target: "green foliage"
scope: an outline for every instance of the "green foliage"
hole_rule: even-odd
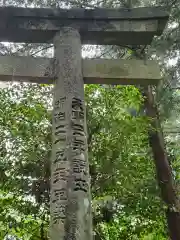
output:
[[[89,156],[92,184],[94,230],[96,234],[96,240],[118,240],[122,239],[137,240],[161,240],[168,239],[163,206],[155,178],[154,164],[148,144],[147,133],[148,120],[142,113],[142,97],[137,88],[133,87],[89,85],[85,87],[87,109]],[[0,213],[0,240],[8,233],[23,239],[35,240],[41,239],[43,234],[47,240],[49,217],[49,173],[51,142],[51,103],[52,99],[51,86],[31,84],[13,84],[7,89],[0,89]],[[134,1],[134,6],[149,5],[172,5],[170,21],[162,37],[156,38],[147,52],[148,58],[158,58],[164,79],[156,91],[156,97],[163,122],[165,126],[168,118],[172,125],[179,116],[179,94],[171,89],[171,85],[176,86],[179,80],[179,63],[180,31],[179,26],[180,20],[179,1]],[[22,5],[51,6],[66,4],[70,7],[90,7],[95,5],[94,1],[42,1],[25,1],[19,0],[15,2],[11,1],[4,1],[4,4]],[[180,169],[179,161],[180,157],[177,136],[168,135],[166,139],[168,151],[171,155],[171,161],[178,189],[179,189]],[[0,53],[32,54],[43,47],[38,44],[12,44],[8,46],[0,43]],[[125,57],[133,55],[131,50],[124,51],[124,48],[115,47],[110,49],[109,53],[102,56],[118,57],[125,53]],[[96,6],[111,7],[127,6],[127,1],[118,1],[105,0],[96,2]],[[167,64],[168,59],[177,58],[173,66]],[[101,52],[108,52],[105,46]],[[137,114],[132,115],[132,110]],[[42,55],[47,53],[42,51]]]
[[[148,119],[143,115],[132,116],[128,109],[132,108],[140,112],[142,104],[142,97],[138,90],[134,87],[111,87],[105,88],[101,86],[90,85],[85,88],[86,96],[88,123],[89,160],[91,166],[92,188],[93,202],[97,202],[94,208],[94,217],[97,221],[94,224],[96,232],[101,234],[101,238],[108,239],[135,239],[134,237],[140,238],[143,232],[151,232],[154,225],[156,224],[158,229],[162,221],[156,222],[157,215],[163,214],[162,204],[160,200],[154,176],[154,169],[148,145],[147,134]],[[49,103],[49,96],[45,97],[45,92],[51,90],[44,86],[28,85],[13,85],[13,87],[1,90],[0,97],[0,108],[2,113],[0,117],[0,122],[2,123],[1,134],[1,145],[2,153],[0,161],[3,172],[1,180],[1,189],[3,189],[3,195],[11,194],[9,197],[4,197],[0,203],[2,207],[2,217],[0,220],[7,230],[9,222],[14,223],[12,228],[8,230],[11,233],[28,238],[35,239],[40,233],[40,224],[44,215],[48,216],[49,212],[49,198],[48,189],[45,185],[42,192],[39,187],[35,193],[32,189],[34,181],[42,183],[41,179],[49,179],[50,174],[45,167],[50,158],[51,140],[51,122],[50,118],[51,104],[51,100]],[[106,200],[108,195],[111,199],[109,203],[115,202],[109,206]],[[17,215],[21,217],[19,221],[18,228],[15,228],[17,221]],[[25,227],[26,221],[33,223]],[[101,210],[107,207],[106,212]],[[10,214],[12,209],[14,215]]]

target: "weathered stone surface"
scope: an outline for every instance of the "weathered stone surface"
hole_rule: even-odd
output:
[[[116,60],[94,59],[84,59],[82,62],[82,69],[84,81],[85,84],[118,84],[151,85],[158,84],[161,78],[160,74],[160,70],[156,61],[147,61],[145,62],[141,60]],[[53,59],[43,58],[26,57],[4,56],[0,56],[0,81],[22,81],[38,83],[45,83],[50,84],[54,83],[55,78],[53,69],[54,63]]]
[[[84,85],[81,67],[81,46],[80,35],[76,30],[69,28],[64,28],[54,37],[55,55],[55,69],[57,77],[54,90],[54,96],[52,130],[53,134],[52,153],[51,184],[51,190],[50,213],[51,217],[50,226],[50,238],[53,240],[92,240],[92,227],[91,206],[90,183],[87,147],[87,142],[86,119],[84,97]]]
[[[43,9],[7,7],[0,7],[0,41],[25,42],[35,42],[39,43],[44,42],[52,42],[55,34],[64,26],[75,28],[80,32],[82,43],[97,44],[123,45],[122,44],[140,45],[150,44],[154,36],[161,34],[168,19],[168,13],[160,7],[129,9]]]
[[[6,17],[10,16],[15,17],[25,17],[53,19],[55,18],[62,19],[96,19],[94,20],[103,19],[119,19],[123,20],[132,19],[148,19],[167,18],[168,14],[165,7],[159,7],[161,6],[153,7],[143,7],[130,9],[126,8],[97,8],[93,9],[75,8],[70,9],[52,8],[28,8],[14,7],[10,6],[8,7],[0,7],[0,17]]]
[[[161,78],[160,71],[160,70],[156,61],[145,61],[147,62],[140,60],[106,60],[94,59],[92,60],[84,60],[83,65],[83,71],[84,81],[85,83],[98,84],[123,84],[127,85],[129,84],[140,85],[138,84],[145,85],[154,85],[158,84]]]

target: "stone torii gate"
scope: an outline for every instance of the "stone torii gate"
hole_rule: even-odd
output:
[[[168,13],[160,7],[129,9],[44,9],[5,7],[0,7],[0,41],[35,43],[54,43],[55,54],[54,59],[26,57],[18,57],[0,56],[0,79],[3,81],[26,81],[36,83],[55,83],[54,91],[53,118],[52,128],[53,136],[52,150],[51,187],[50,214],[51,214],[50,231],[51,240],[89,240],[93,239],[92,232],[91,201],[89,169],[87,147],[87,133],[85,108],[84,99],[84,83],[89,84],[114,84],[157,85],[161,77],[157,62],[152,61],[130,60],[81,59],[81,44],[126,45],[149,45],[155,35],[161,35],[168,19]]]

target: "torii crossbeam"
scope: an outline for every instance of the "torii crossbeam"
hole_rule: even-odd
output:
[[[87,133],[85,108],[84,99],[84,83],[111,84],[141,84],[145,85],[158,84],[160,78],[160,72],[155,62],[149,61],[101,60],[81,60],[81,45],[86,43],[93,44],[126,45],[145,45],[150,44],[155,35],[161,35],[162,32],[168,19],[168,13],[160,7],[129,9],[44,9],[5,7],[0,7],[0,40],[4,41],[34,43],[54,43],[55,53],[54,60],[28,57],[0,57],[0,76],[3,81],[9,80],[28,81],[40,83],[55,83],[54,92],[53,117],[52,130],[53,134],[52,153],[50,215],[51,213],[50,230],[50,236],[51,240],[93,240],[92,229],[90,183],[87,147]]]
[[[117,59],[119,60],[99,59],[82,59],[82,72],[85,85],[86,84],[106,84],[137,85],[157,85],[161,79],[160,70],[157,62],[149,60],[145,62],[146,61],[140,60],[125,60]],[[5,56],[0,56],[0,81],[15,81],[36,83],[43,84],[53,84],[56,78],[53,72],[52,68],[53,62],[53,58],[27,57]]]

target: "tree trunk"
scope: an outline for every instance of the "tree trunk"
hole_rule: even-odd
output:
[[[79,32],[71,28],[63,28],[61,32],[56,35],[54,39],[55,54],[54,69],[57,77],[54,90],[53,126],[52,127],[53,134],[52,155],[51,182],[51,190],[50,213],[51,217],[50,228],[50,240],[92,240],[92,227],[90,185],[89,168],[88,162],[87,145],[86,118],[84,99],[84,84],[82,74],[81,61],[81,44]]]
[[[157,178],[159,186],[161,190],[162,199],[166,203],[167,207],[167,213],[166,211],[167,220],[169,231],[170,236],[172,240],[180,240],[180,207],[179,200],[176,194],[175,187],[170,166],[165,148],[163,133],[162,134],[157,108],[155,104],[153,96],[151,86],[144,90],[145,100],[145,105],[147,114],[151,119],[151,128],[149,131],[149,143],[152,149],[154,160],[156,166]]]

